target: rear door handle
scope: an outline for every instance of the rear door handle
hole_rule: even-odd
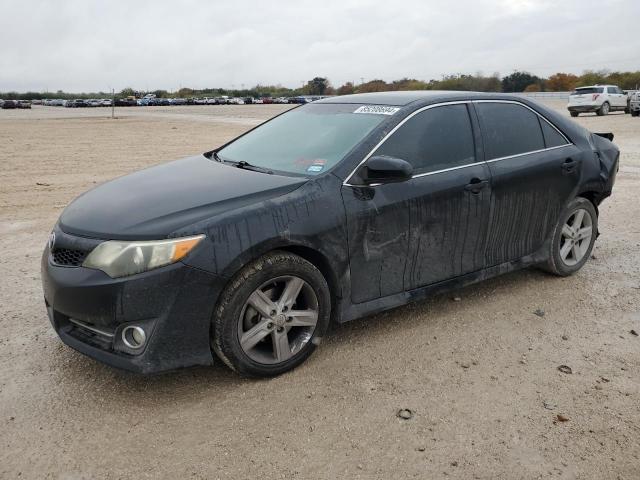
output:
[[[474,194],[478,194],[485,188],[489,186],[489,181],[485,179],[474,178],[471,179],[470,184],[465,185],[464,189]]]
[[[570,158],[567,158],[562,165],[562,169],[564,173],[572,173],[575,169],[577,167],[578,163],[577,161]]]

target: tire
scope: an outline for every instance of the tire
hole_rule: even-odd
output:
[[[326,332],[330,319],[331,301],[329,288],[321,272],[311,263],[297,255],[282,251],[274,251],[248,264],[234,276],[221,295],[212,318],[212,349],[219,358],[234,371],[247,376],[262,377],[276,376],[293,369],[305,361],[313,352]],[[315,313],[315,325],[311,325]]]
[[[571,118],[572,117],[578,117],[579,113],[579,112],[574,111],[570,111]]]
[[[636,110],[632,110],[631,112],[631,116],[634,117],[638,117],[640,115],[640,111]]]
[[[598,116],[603,116],[608,114],[610,110],[610,105],[608,102],[604,102],[601,106],[596,112]]]
[[[559,276],[569,276],[580,270],[589,258],[591,254],[595,240],[598,234],[598,217],[594,205],[588,200],[582,197],[577,197],[568,203],[560,216],[559,220],[552,233],[547,262],[542,265],[542,269]],[[584,233],[576,233],[576,221],[581,221],[578,230]],[[586,237],[587,223],[591,231],[588,237]],[[574,231],[568,232],[565,227],[571,227]],[[571,236],[576,240],[572,243]]]

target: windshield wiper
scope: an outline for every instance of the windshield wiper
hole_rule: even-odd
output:
[[[241,161],[236,162],[228,161],[234,163],[234,165],[238,168],[250,170],[263,173],[269,174],[273,174],[273,171],[266,168],[250,164],[250,163],[243,160]]]
[[[218,153],[214,151],[212,157],[217,161],[221,163],[225,163],[230,164],[238,168],[250,170],[263,173],[269,174],[273,174],[272,170],[262,167],[250,164],[250,163],[243,160],[241,161],[237,161],[229,160],[225,159],[218,155]]]

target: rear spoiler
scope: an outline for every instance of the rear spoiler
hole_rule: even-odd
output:
[[[594,134],[607,139],[612,142],[614,138],[614,134],[610,132],[606,133],[598,133],[594,132]]]

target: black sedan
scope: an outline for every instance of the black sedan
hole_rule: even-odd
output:
[[[79,197],[66,208],[54,228],[41,260],[44,295],[50,320],[64,343],[110,365],[145,373],[214,362],[216,357],[241,374],[261,376],[278,375],[302,363],[319,345],[331,320],[344,322],[517,269],[536,265],[562,277],[575,273],[588,260],[598,233],[598,206],[611,193],[618,167],[619,150],[609,139],[591,133],[552,110],[524,98],[493,94],[429,92],[397,92],[334,97],[299,107],[278,116],[213,151],[141,171],[103,184]]]

